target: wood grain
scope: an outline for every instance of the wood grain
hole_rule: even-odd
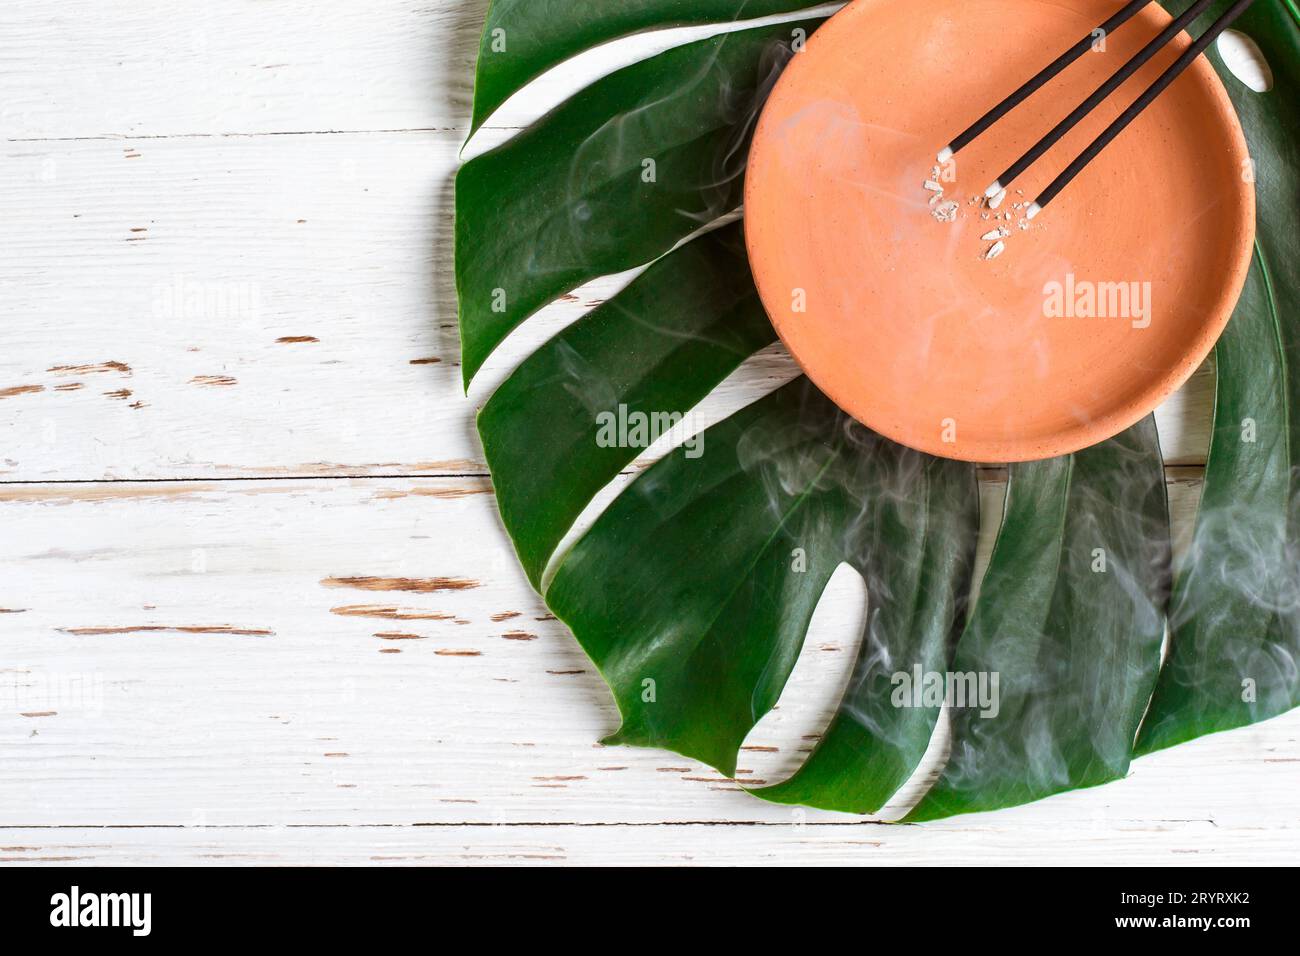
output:
[[[793,820],[761,825],[724,823],[592,825],[464,826],[429,825],[208,827],[196,826],[156,829],[99,828],[13,829],[4,832],[14,845],[0,849],[0,864],[272,866],[276,865],[461,866],[652,865],[781,866],[797,860],[808,865],[869,866],[920,866],[1119,865],[1154,862],[1170,866],[1290,864],[1293,858],[1273,833],[1246,826],[1223,827],[1208,820],[1141,826],[1091,816],[1049,828],[1020,830],[948,825],[894,827],[870,824],[825,824]]]
[[[20,139],[233,134],[441,128],[461,125],[469,112],[470,82],[487,0],[427,3],[416,0],[385,0],[373,3],[231,0],[218,6],[183,9],[162,0],[141,0],[128,5],[106,4],[92,0],[58,0],[38,5],[9,5],[0,18],[0,87],[6,91],[2,117],[5,138]]]
[[[1300,719],[1295,714],[1138,761],[1129,780],[1012,811],[917,828],[765,805],[714,772],[670,753],[598,746],[617,713],[590,664],[522,578],[496,516],[472,412],[525,354],[623,286],[633,273],[599,279],[543,311],[504,345],[466,398],[460,391],[451,260],[451,186],[469,116],[469,79],[485,2],[238,0],[212,7],[52,0],[0,12],[0,216],[0,304],[7,333],[0,378],[0,863],[555,863],[1286,862],[1298,846],[1293,799],[1300,761]],[[747,741],[740,780],[779,780],[815,742],[851,663],[866,604],[860,579],[842,568],[825,595],[787,694]],[[612,43],[554,71],[495,115],[466,155],[498,143],[593,76],[709,30],[688,30]],[[1159,412],[1178,541],[1185,542],[1207,443],[1212,378],[1205,368]],[[779,345],[748,361],[694,416],[705,427],[797,373]],[[897,817],[943,756],[942,729],[922,770],[883,816]],[[985,514],[997,515],[1003,485],[993,469],[982,483]]]
[[[597,745],[618,723],[608,694],[586,658],[527,585],[510,556],[484,478],[8,485],[0,490],[0,608],[6,662],[0,676],[0,774],[0,827],[83,825],[217,827],[385,824],[791,822],[790,809],[763,804],[708,768],[669,753]],[[1300,720],[1295,715],[1213,738],[1138,762],[1131,780],[962,824],[1019,833],[1053,830],[1063,822],[1155,832],[1214,819],[1223,829],[1196,830],[1202,845],[1226,851],[1236,844],[1232,826],[1292,827],[1290,789],[1300,751]],[[841,568],[823,601],[785,698],[747,740],[739,780],[772,780],[791,772],[823,727],[856,648],[865,605],[860,578]],[[1185,526],[1196,497],[1194,479],[1169,486],[1176,520]],[[924,769],[883,817],[897,817],[943,755],[939,738]],[[989,480],[982,506],[996,514],[1002,487]],[[843,821],[839,814],[808,812],[800,820]],[[989,523],[980,550],[985,561],[993,532]]]
[[[0,106],[0,130],[8,140],[95,138],[211,137],[409,130],[468,130],[474,66],[488,0],[378,0],[363,5],[342,0],[226,0],[219,8],[182,10],[162,0],[137,0],[123,9],[92,0],[50,0],[40,5],[11,5],[0,18],[0,88],[7,94]],[[527,124],[594,79],[670,47],[728,30],[799,17],[795,14],[659,31],[608,43],[556,67],[505,104],[489,121],[490,128],[515,129]],[[809,2],[812,14],[828,14],[844,4]]]
[[[451,180],[458,160],[458,132],[224,139],[168,139],[130,145],[103,141],[14,144],[0,175],[0,211],[10,226],[0,238],[0,281],[13,322],[0,363],[0,398],[4,438],[0,477],[7,480],[188,479],[234,477],[484,473],[482,456],[472,424],[472,410],[533,349],[626,283],[631,274],[600,279],[540,312],[492,358],[465,401],[461,388],[451,253]],[[1213,379],[1203,370],[1158,413],[1170,463],[1204,461]],[[770,348],[729,379],[696,415],[701,427],[750,402],[798,373],[783,347]]]

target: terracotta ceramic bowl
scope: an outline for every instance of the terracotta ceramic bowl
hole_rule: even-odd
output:
[[[1028,203],[1188,45],[1183,34],[1015,182],[1000,208],[991,211],[972,199],[1170,20],[1164,10],[1151,5],[960,153],[940,178],[945,201],[957,201],[956,221],[938,222],[927,188],[937,151],[971,122],[1116,9],[1112,0],[857,0],[818,30],[785,71],[761,115],[749,161],[745,213],[749,253],[759,291],[778,332],[804,370],[835,402],[869,427],[903,444],[945,457],[987,462],[1039,459],[1086,448],[1138,421],[1185,381],[1207,355],[1231,315],[1249,267],[1254,233],[1254,194],[1246,144],[1226,91],[1202,57],[1126,130],[1033,222],[1020,227]],[[1010,231],[1000,256],[984,259],[992,242],[981,237],[1001,227]]]

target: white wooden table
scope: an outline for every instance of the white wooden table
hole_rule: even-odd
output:
[[[91,863],[837,862],[841,863],[1292,862],[1299,844],[1300,713],[1140,760],[1127,781],[1005,812],[918,826],[765,805],[701,764],[667,753],[596,745],[617,724],[612,700],[576,644],[524,582],[498,520],[471,416],[494,385],[531,347],[619,287],[620,278],[599,281],[546,311],[495,357],[467,400],[460,392],[451,259],[452,179],[468,123],[471,69],[486,0],[228,0],[215,4],[49,0],[0,10],[0,122],[3,128],[0,309],[0,860]],[[775,779],[795,765],[825,721],[854,651],[864,606],[860,583],[842,569],[822,605],[786,699],[750,737],[740,779]],[[1212,380],[1205,370],[1160,412],[1178,537],[1185,540],[1205,454]],[[699,30],[604,48],[515,99],[479,138],[496,143],[585,79]],[[795,374],[781,349],[768,349],[729,380],[700,418],[713,421]],[[894,818],[925,782],[924,770],[883,816]],[[1002,485],[989,471],[983,501],[996,516]]]

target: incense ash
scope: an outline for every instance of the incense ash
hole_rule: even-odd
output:
[[[922,188],[930,194],[928,201],[932,217],[940,223],[952,223],[958,219],[961,206],[957,201],[944,199],[944,187],[940,181],[942,171],[940,166],[933,166],[930,172],[930,177],[922,182]],[[1007,189],[1002,189],[991,196],[971,195],[966,205],[981,208],[980,217],[982,221],[995,220],[1008,223],[1014,220],[1012,210],[1018,211],[1031,205],[1028,201],[1013,202],[1008,211],[996,212],[1007,198]],[[1000,225],[980,235],[981,241],[990,243],[979,256],[986,261],[999,257],[1006,249],[1005,239],[1011,235],[1010,226]],[[1016,225],[1022,232],[1029,228],[1028,217],[1021,217]],[[1023,195],[1023,191],[1018,189],[1016,195]]]

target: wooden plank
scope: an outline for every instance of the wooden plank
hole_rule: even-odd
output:
[[[1265,831],[1245,825],[1226,827],[1207,820],[1105,828],[1105,822],[1095,818],[1034,830],[947,824],[898,827],[868,824],[820,824],[787,821],[771,825],[457,826],[300,827],[128,829],[112,828],[0,829],[0,864],[95,865],[350,865],[383,866],[732,865],[950,866],[1089,865],[1287,865],[1294,862],[1294,831]]]
[[[0,364],[0,627],[0,863],[929,863],[1288,862],[1298,849],[1292,795],[1300,756],[1300,714],[1197,742],[1138,762],[1129,781],[1009,811],[921,827],[888,827],[846,816],[767,806],[699,764],[662,752],[598,746],[618,716],[593,667],[522,579],[496,518],[471,414],[522,356],[621,287],[630,275],[602,278],[534,318],[494,357],[467,399],[460,392],[451,255],[451,186],[469,113],[471,67],[486,2],[234,0],[215,7],[49,0],[0,13],[0,134],[7,142],[0,174],[0,294],[8,333]],[[842,568],[828,589],[785,697],[748,739],[741,780],[778,779],[795,767],[826,721],[852,660],[866,604],[860,579]],[[618,41],[562,66],[502,109],[466,154],[492,146],[598,75],[712,29]],[[1204,462],[1213,380],[1205,369],[1158,413],[1170,463]],[[703,427],[796,374],[787,354],[774,346],[726,382],[694,418]],[[1196,469],[1170,469],[1176,540],[1185,545],[1198,488]],[[942,728],[921,771],[883,816],[896,817],[932,777],[946,742]],[[996,470],[984,472],[984,512],[996,515],[1002,490]],[[987,520],[980,552],[985,560],[996,522]]]
[[[9,481],[481,473],[485,470],[471,420],[474,410],[524,355],[626,283],[630,275],[602,278],[538,314],[494,356],[466,400],[461,390],[451,259],[452,179],[458,161],[459,133],[431,133],[11,144],[0,174],[0,211],[8,226],[0,240],[0,282],[9,323],[0,365],[0,479]],[[1208,439],[1213,378],[1204,370],[1158,414],[1170,463],[1203,462]],[[695,417],[701,427],[753,400],[798,372],[779,346],[761,355],[724,384]]]
[[[6,650],[0,683],[0,826],[124,825],[215,826],[355,824],[791,822],[791,810],[762,803],[695,761],[658,751],[601,747],[595,742],[618,723],[609,695],[576,644],[528,588],[499,529],[488,484],[480,478],[8,485],[0,488],[0,637]],[[1230,849],[1237,832],[1203,827],[1294,827],[1293,785],[1300,749],[1300,715],[1295,714],[1140,760],[1130,781],[967,822],[980,831],[1054,833],[1065,819],[1099,839],[1118,831],[1175,832]],[[860,580],[842,568],[823,601],[786,696],[746,741],[741,780],[778,779],[793,768],[824,725],[855,651],[865,607]],[[1196,501],[1196,481],[1176,480],[1169,486],[1176,524],[1185,529]],[[944,744],[939,737],[926,766],[884,816],[897,816],[933,771]],[[984,484],[984,509],[996,515],[1002,488],[993,480]],[[797,819],[843,822],[844,816],[811,812]],[[987,555],[995,522],[988,522],[980,554]]]
[[[369,3],[231,0],[216,7],[141,0],[124,6],[87,0],[49,0],[40,4],[9,4],[0,18],[0,89],[4,89],[3,135],[10,139],[436,128],[463,126],[468,116],[473,65],[488,0],[442,3],[390,0]]]
[[[0,18],[0,87],[6,94],[0,109],[0,136],[11,140],[191,136],[415,130],[468,130],[474,66],[488,0],[430,3],[415,0],[379,0],[361,5],[350,0],[228,0],[218,8],[139,0],[122,9],[93,0],[47,0],[39,5],[8,5]],[[794,14],[723,24],[662,30],[605,44],[555,68],[508,102],[490,120],[490,127],[516,130],[602,75],[666,49],[716,33],[798,16]],[[810,5],[819,14],[831,13],[843,4]]]

